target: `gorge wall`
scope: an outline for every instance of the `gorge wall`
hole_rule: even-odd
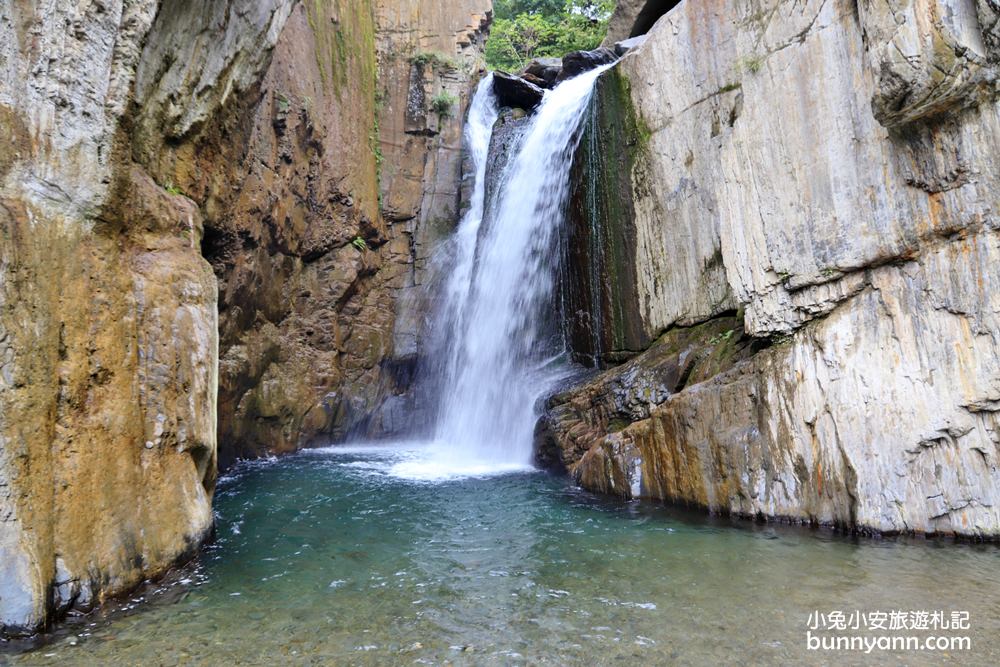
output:
[[[597,145],[627,147],[614,155],[601,155],[584,140],[574,181],[576,201],[603,200],[602,207],[573,206],[573,246],[578,257],[567,283],[576,353],[606,361],[632,360],[552,398],[540,428],[543,458],[560,461],[588,488],[630,496],[646,496],[749,517],[775,517],[860,530],[990,537],[1000,536],[1000,176],[1000,108],[996,102],[1000,69],[1000,9],[992,0],[758,2],[685,0],[658,20],[645,41],[600,80],[591,128]],[[648,2],[625,2],[622,9],[634,17]]]
[[[65,3],[5,0],[0,6],[0,451],[0,632],[31,632],[70,609],[85,609],[163,571],[192,553],[211,532],[217,461],[295,449],[316,439],[396,429],[401,407],[383,399],[403,393],[413,354],[413,319],[396,321],[397,302],[420,283],[426,240],[454,221],[460,198],[461,109],[480,63],[482,32],[489,22],[490,2],[230,0],[168,2],[130,0]],[[447,109],[431,105],[443,91],[454,98]]]

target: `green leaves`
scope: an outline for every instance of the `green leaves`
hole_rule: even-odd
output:
[[[517,72],[535,57],[559,57],[571,51],[595,49],[604,38],[607,22],[615,5],[615,0],[498,0],[495,4],[495,19],[486,47],[486,60],[490,68]]]
[[[433,98],[430,103],[430,109],[440,117],[447,117],[452,115],[452,110],[454,106],[459,101],[456,97],[446,92],[441,92]]]

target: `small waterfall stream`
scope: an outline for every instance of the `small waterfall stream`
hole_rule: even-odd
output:
[[[559,268],[559,240],[569,187],[570,168],[597,77],[610,66],[604,66],[571,79],[548,92],[524,131],[518,150],[506,166],[493,201],[485,202],[486,175],[492,129],[498,115],[489,77],[480,84],[470,110],[466,136],[475,167],[476,177],[471,205],[456,231],[442,302],[432,324],[431,338],[438,347],[441,394],[435,424],[433,461],[424,462],[439,472],[479,474],[531,467],[536,404],[558,374],[566,353],[553,292]]]

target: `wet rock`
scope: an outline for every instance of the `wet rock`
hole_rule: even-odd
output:
[[[666,398],[652,385],[649,416],[635,419],[596,385],[553,407],[548,430],[576,454],[564,462],[589,488],[619,492],[640,459],[640,494],[724,513],[828,524],[861,531],[938,533],[1000,539],[1000,475],[996,461],[1000,414],[1000,226],[995,217],[1000,189],[997,89],[1000,41],[984,37],[997,29],[994,10],[979,2],[976,16],[957,8],[947,20],[934,18],[952,2],[897,9],[863,1],[856,16],[842,15],[820,2],[804,13],[781,7],[767,22],[796,48],[761,51],[757,18],[737,1],[706,13],[695,3],[680,3],[649,32],[648,40],[599,82],[596,94],[601,145],[634,146],[628,169],[608,169],[599,193],[608,214],[594,217],[597,239],[621,235],[626,271],[598,271],[610,297],[582,305],[580,322],[606,332],[597,340],[617,341],[624,322],[652,337],[738,312],[745,330],[761,349],[711,377],[691,378]],[[630,378],[624,370],[619,379],[643,396],[646,373]],[[715,350],[710,340],[690,351],[695,356]],[[601,422],[610,404],[618,424]],[[763,167],[781,163],[780,173]]]
[[[544,95],[544,89],[520,77],[502,72],[495,72],[493,82],[494,91],[497,96],[500,106],[516,108],[522,108],[528,110],[534,109],[541,101]]]
[[[613,49],[601,47],[592,51],[581,51],[571,52],[562,58],[562,69],[558,77],[559,81],[568,79],[606,64],[615,62],[619,57]]]
[[[647,40],[648,35],[642,35],[618,42],[614,46],[614,51],[619,56],[623,56],[631,50],[640,46]]]
[[[522,74],[526,79],[530,77],[533,82],[544,88],[551,88],[555,86],[562,68],[562,60],[558,58],[539,58],[532,61],[524,70]]]
[[[509,161],[516,153],[522,136],[530,122],[527,115],[520,109],[506,109],[500,114],[494,126],[489,149],[490,160],[487,165],[485,176],[485,200],[488,206],[500,184],[500,179]],[[488,214],[483,224],[489,224]]]
[[[414,267],[431,252],[429,233],[454,223],[463,113],[430,114],[416,135],[406,134],[405,106],[411,87],[466,100],[470,74],[478,70],[490,14],[487,0],[437,3],[435,12],[388,12],[375,0],[298,3],[291,0],[221,0],[211,3],[111,0],[78,6],[24,3],[0,17],[0,191],[0,425],[0,633],[32,632],[61,613],[78,611],[160,573],[195,550],[211,530],[218,441],[227,460],[298,448],[321,435],[336,438],[364,423],[383,398],[397,389],[380,362],[395,352],[400,292],[421,281]],[[377,55],[414,52],[429,44],[450,56],[412,76],[413,61]],[[331,416],[323,398],[335,390],[345,408]],[[393,167],[377,179],[376,144]],[[389,400],[390,425],[401,421],[397,401]],[[408,221],[390,229],[385,219]]]
[[[607,437],[651,416],[655,408],[686,387],[706,380],[732,368],[736,363],[750,357],[752,341],[743,334],[741,322],[734,316],[722,316],[704,324],[688,328],[678,328],[664,335],[640,355],[625,363],[595,375],[586,375],[549,398],[539,426],[536,430],[536,459],[547,467],[563,467],[587,488],[601,492],[611,487],[618,487],[617,495],[631,495],[619,485],[606,480],[596,485],[587,482],[599,479],[589,465],[595,460],[608,461],[625,470],[614,457],[607,459],[604,450]],[[586,457],[595,448],[604,452]]]

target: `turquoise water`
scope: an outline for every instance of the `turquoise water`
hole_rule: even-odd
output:
[[[849,541],[823,532],[696,519],[652,504],[609,501],[579,491],[565,480],[530,471],[483,478],[421,480],[400,477],[421,454],[397,449],[356,448],[303,453],[277,461],[245,464],[221,482],[217,496],[218,540],[203,553],[198,567],[107,620],[91,619],[70,626],[67,634],[31,653],[7,657],[13,664],[136,665],[367,665],[454,664],[458,665],[863,664],[1000,664],[1000,550],[994,547],[911,541]],[[969,610],[972,650],[937,653],[820,654],[805,648],[805,629],[811,610]]]

